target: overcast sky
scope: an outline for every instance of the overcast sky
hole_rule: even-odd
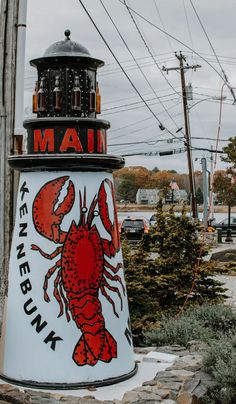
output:
[[[54,42],[64,39],[64,29],[71,29],[71,39],[84,45],[93,56],[105,61],[105,66],[99,70],[99,81],[102,98],[102,118],[109,120],[111,125],[108,135],[109,153],[117,154],[164,151],[184,148],[183,141],[175,138],[183,137],[183,133],[175,131],[184,126],[180,74],[174,70],[167,75],[161,70],[162,66],[169,68],[178,66],[179,62],[174,53],[181,51],[186,57],[186,61],[190,66],[198,64],[202,66],[194,71],[190,69],[185,72],[186,84],[191,82],[193,89],[193,101],[189,101],[191,134],[193,147],[215,148],[220,111],[219,99],[223,83],[222,72],[223,68],[232,87],[236,87],[236,68],[235,28],[236,0],[127,0],[126,3],[133,9],[131,13],[135,20],[135,24],[125,6],[118,0],[83,0],[84,5],[135,87],[148,104],[152,112],[145,105],[120,68],[108,48],[85,12],[78,0],[28,0],[28,8],[26,49],[25,94],[25,107],[31,107],[31,95],[36,77],[35,69],[29,67],[29,60],[37,57],[41,57],[48,46]],[[126,158],[126,165],[142,165],[150,169],[156,166],[161,169],[174,169],[179,172],[187,172],[187,163],[186,152],[169,156],[139,156]],[[223,102],[219,149],[228,144],[224,140],[236,135],[235,120],[235,108],[231,92],[224,85],[223,96],[227,97]],[[210,157],[210,152],[193,150],[194,170],[201,170],[200,157]],[[108,12],[127,45],[125,45],[108,16]],[[171,132],[159,130],[160,121]],[[218,156],[217,169],[225,167]],[[193,5],[203,26],[202,28],[193,7]],[[121,145],[132,141],[133,145]],[[211,41],[210,45],[203,28]],[[162,33],[159,28],[172,36]],[[147,20],[137,15],[134,10]],[[214,54],[211,44],[218,58]]]

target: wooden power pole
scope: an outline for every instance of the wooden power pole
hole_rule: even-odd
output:
[[[8,156],[14,153],[14,122],[15,100],[15,79],[16,57],[18,10],[19,0],[1,0],[0,7],[0,161],[0,252],[0,279],[1,283],[0,290],[0,317],[2,314],[2,305],[4,297],[6,293],[8,266],[12,228],[13,224],[14,175],[8,165]]]
[[[192,156],[191,143],[191,137],[190,132],[189,117],[187,99],[186,91],[185,76],[185,70],[191,69],[195,70],[201,67],[200,65],[194,65],[190,66],[189,64],[184,65],[184,61],[187,62],[184,56],[180,51],[179,56],[176,52],[175,55],[179,61],[179,67],[167,68],[163,67],[163,71],[167,72],[171,70],[180,70],[181,82],[182,91],[183,105],[184,116],[185,130],[185,136],[187,152],[188,165],[189,175],[189,180],[191,199],[192,216],[195,220],[197,217],[197,210],[196,195],[194,175],[193,168]]]

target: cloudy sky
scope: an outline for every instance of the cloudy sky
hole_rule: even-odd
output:
[[[176,70],[172,70],[167,74],[163,72],[162,67],[171,68],[180,66],[175,54],[181,51],[186,57],[186,62],[190,65],[202,65],[195,70],[189,69],[185,71],[186,84],[191,83],[193,90],[193,100],[189,102],[189,111],[193,151],[194,169],[201,170],[200,158],[209,157],[208,164],[210,168],[210,153],[196,148],[215,149],[221,109],[221,116],[219,150],[226,145],[228,137],[236,135],[235,118],[235,105],[233,105],[233,96],[222,79],[224,71],[231,86],[236,88],[236,68],[235,28],[236,0],[126,0],[127,10],[123,0],[28,0],[26,50],[25,91],[25,109],[31,108],[31,95],[36,77],[35,69],[29,67],[29,60],[43,55],[46,48],[52,43],[64,39],[64,29],[71,29],[71,39],[83,44],[93,56],[105,61],[105,66],[99,70],[99,81],[102,98],[102,113],[101,117],[110,121],[111,127],[108,133],[109,152],[113,154],[127,154],[176,150],[183,150],[184,125],[180,73]],[[187,162],[186,153],[176,153],[171,156],[135,156],[126,158],[126,165],[142,165],[150,169],[156,166],[161,169],[174,169],[179,172],[187,172]],[[216,169],[225,167],[218,156]],[[93,24],[83,8],[82,3],[93,20]],[[222,90],[224,99],[221,106],[220,99]],[[167,130],[160,131],[160,122]],[[94,25],[96,25],[103,37],[103,40]],[[182,127],[183,132],[175,132]]]

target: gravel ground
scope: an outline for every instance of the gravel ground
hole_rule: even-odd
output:
[[[226,295],[229,297],[227,301],[228,304],[234,306],[236,309],[236,276],[218,275],[214,277],[216,278],[216,279],[224,283],[226,288],[229,289],[226,291]]]

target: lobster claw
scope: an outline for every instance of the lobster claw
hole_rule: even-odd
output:
[[[101,184],[98,194],[98,202],[99,212],[103,225],[108,233],[109,233],[111,237],[111,241],[104,240],[104,247],[107,255],[111,257],[115,255],[120,249],[120,237],[119,232],[117,215],[115,205],[115,198],[114,187],[113,183],[109,179],[105,179]],[[105,189],[105,183],[107,183],[111,191],[113,203],[114,218],[114,222],[112,223],[109,217],[109,212],[107,200],[107,193]]]
[[[67,194],[62,202],[55,208],[59,198],[60,192],[65,183],[69,178],[68,176],[62,176],[46,183],[39,191],[36,196],[34,200],[33,207],[33,219],[35,227],[39,234],[40,234],[52,241],[56,243],[61,243],[65,240],[66,232],[61,231],[60,226],[63,219],[65,215],[69,213],[73,205],[75,197],[75,190],[72,181],[70,181],[67,190]]]

